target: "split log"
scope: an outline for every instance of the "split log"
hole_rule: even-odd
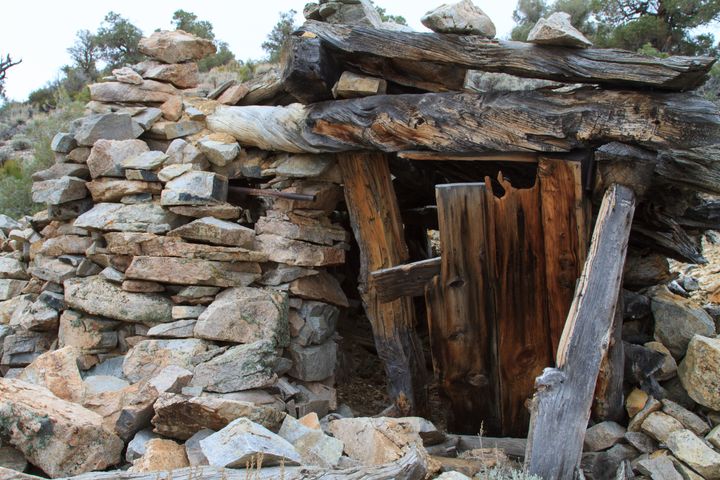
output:
[[[369,281],[369,272],[402,264],[408,260],[408,252],[403,233],[403,227],[386,156],[379,153],[349,153],[338,155],[338,162],[342,173],[346,203],[353,231],[360,250],[360,276],[358,286],[372,328],[379,357],[384,362],[388,381],[388,389],[397,414],[403,416],[415,413],[421,414],[427,411],[427,390],[425,366],[422,349],[415,331],[415,315],[412,299],[405,297],[386,303],[380,303],[377,290]]]
[[[622,332],[624,308],[622,290],[618,295],[614,316],[610,332],[607,350],[602,359],[599,370],[595,389],[594,400],[592,408],[592,419],[597,422],[609,421],[622,422],[626,419],[624,397],[625,359],[624,344],[622,338]]]
[[[630,143],[668,155],[680,155],[685,166],[681,172],[671,169],[669,160],[663,160],[664,167],[657,172],[668,184],[687,185],[713,193],[720,193],[720,181],[713,183],[697,177],[703,175],[720,179],[720,114],[714,104],[695,95],[670,93],[589,90],[577,90],[571,93],[539,91],[483,94],[438,94],[375,96],[341,101],[323,102],[307,106],[295,104],[287,107],[219,107],[208,119],[209,129],[233,135],[242,145],[277,151],[318,153],[363,150],[399,151],[422,150],[451,153],[484,152],[489,151],[568,152],[614,141]],[[696,149],[705,152],[706,157],[690,156]]]
[[[391,31],[360,26],[336,25],[308,20],[297,33],[309,32],[317,36],[334,51],[341,52],[348,62],[355,63],[357,68],[370,75],[383,76],[401,84],[404,76],[415,80],[410,86],[417,86],[420,79],[430,83],[442,83],[443,78],[418,75],[419,66],[427,66],[429,74],[438,73],[429,68],[448,66],[461,70],[466,69],[503,73],[528,78],[536,78],[561,82],[600,84],[624,87],[675,90],[687,90],[701,85],[715,61],[713,57],[673,57],[661,59],[617,49],[583,49],[536,45],[529,43],[487,39],[479,36]],[[451,83],[442,85],[451,90],[458,90],[455,79],[451,77]],[[414,66],[415,70],[404,75],[402,66]],[[393,79],[386,76],[387,70],[396,72]]]
[[[442,252],[441,273],[426,290],[433,361],[442,395],[449,399],[448,430],[460,433],[476,433],[482,430],[491,434],[522,436],[526,433],[529,418],[524,405],[533,389],[532,378],[552,362],[550,331],[547,324],[543,234],[540,212],[540,188],[516,189],[503,179],[498,178],[505,195],[497,199],[488,178],[484,184],[440,185],[436,187]]]
[[[536,381],[537,391],[533,400],[532,415],[526,458],[529,473],[542,477],[562,480],[574,478],[580,462],[584,436],[588,421],[600,363],[608,345],[608,339],[614,316],[635,205],[635,196],[632,190],[624,186],[612,185],[603,198],[594,231],[591,246],[566,325],[557,356],[557,368],[546,369]]]
[[[426,286],[434,277],[440,273],[441,259],[438,257],[371,272],[371,277],[374,287],[378,294],[378,300],[383,303],[392,301],[399,298],[404,297],[423,296]]]
[[[417,447],[410,447],[403,457],[395,462],[377,466],[361,466],[338,470],[325,470],[315,467],[300,467],[290,466],[242,469],[222,468],[206,466],[192,467],[167,471],[134,473],[126,471],[92,472],[64,479],[67,480],[241,480],[384,480],[424,480],[428,474],[428,459],[426,453]],[[14,472],[0,467],[0,478],[12,480],[42,480],[41,477]]]

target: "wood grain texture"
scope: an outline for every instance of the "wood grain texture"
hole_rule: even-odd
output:
[[[614,49],[583,49],[535,45],[529,43],[487,39],[479,36],[390,31],[358,26],[336,25],[309,20],[299,31],[313,33],[333,50],[346,54],[351,59],[366,59],[361,65],[367,73],[379,75],[390,66],[397,68],[398,62],[415,64],[448,65],[456,67],[571,83],[587,83],[673,90],[687,90],[702,84],[715,60],[710,57],[672,57],[665,59],[654,58],[627,51]],[[440,78],[424,78],[429,82],[441,82]]]
[[[540,188],[515,189],[503,178],[497,179],[504,191],[502,198],[495,197],[489,177],[484,184],[439,185],[437,190],[441,245],[443,250],[441,273],[426,294],[430,314],[431,343],[436,371],[443,393],[450,401],[449,430],[461,433],[477,433],[482,425],[485,432],[522,437],[526,432],[529,416],[524,404],[533,391],[533,376],[552,363],[550,331],[548,327],[545,290],[544,244],[540,210]]]
[[[342,72],[334,60],[322,46],[319,38],[303,38],[291,35],[283,49],[282,68],[281,80],[284,90],[302,103],[312,103],[333,98],[331,91]]]
[[[432,280],[432,278],[440,273],[441,259],[438,257],[379,270],[371,272],[371,278],[378,295],[378,301],[385,303],[406,296],[420,296],[424,295],[426,285]]]
[[[497,92],[489,94],[435,94],[376,96],[340,101],[322,102],[308,106],[295,104],[285,107],[219,107],[208,119],[209,129],[233,135],[242,145],[277,151],[316,153],[361,150],[399,151],[418,150],[452,153],[497,151],[530,152],[566,152],[616,141],[631,143],[661,154],[662,167],[656,171],[665,183],[701,188],[711,193],[720,193],[720,182],[713,183],[699,178],[692,168],[695,163],[702,175],[720,179],[720,112],[711,102],[690,94],[596,90],[577,90],[570,93],[540,91],[520,92]],[[684,172],[677,171],[673,158],[685,166]]]
[[[398,153],[398,157],[411,160],[444,161],[487,161],[491,162],[495,161],[527,163],[538,163],[538,154],[527,152],[499,152],[477,153],[460,153],[452,154],[427,151],[402,151]]]
[[[538,171],[541,200],[541,211],[544,237],[546,280],[546,292],[548,300],[548,318],[554,358],[575,291],[576,283],[580,276],[585,259],[589,237],[587,227],[591,214],[589,200],[583,196],[581,169],[580,163],[546,158],[541,158]]]
[[[377,291],[369,280],[370,272],[399,265],[408,260],[408,253],[404,238],[403,227],[386,156],[380,153],[348,153],[339,155],[338,159],[343,179],[346,203],[353,231],[360,250],[360,276],[358,286],[368,318],[372,326],[378,355],[385,365],[390,396],[399,415],[422,414],[427,411],[427,390],[425,364],[420,343],[415,331],[415,313],[411,298],[406,297],[385,303],[380,302]]]
[[[580,462],[585,431],[590,414],[594,390],[602,358],[607,348],[619,291],[635,204],[635,196],[632,190],[624,186],[613,185],[606,192],[599,211],[588,255],[559,347],[556,362],[557,368],[546,369],[536,381],[537,391],[533,399],[532,416],[526,458],[529,473],[542,477],[562,480],[574,478]]]
[[[622,292],[619,292],[609,338],[608,347],[601,361],[596,384],[592,409],[592,417],[595,422],[612,421],[621,423],[626,420],[624,392],[623,388],[625,359],[624,346],[622,338],[623,314],[623,299]]]

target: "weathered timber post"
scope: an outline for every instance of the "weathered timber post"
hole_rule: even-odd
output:
[[[347,153],[338,155],[343,178],[346,203],[355,237],[360,249],[361,265],[359,288],[367,315],[372,325],[377,351],[386,368],[389,392],[398,414],[405,415],[425,412],[427,408],[427,390],[425,364],[420,342],[415,332],[415,315],[412,299],[408,297],[399,298],[391,302],[381,303],[375,288],[369,280],[369,272],[401,264],[408,260],[408,253],[403,233],[403,227],[386,157],[380,153]]]
[[[548,479],[572,480],[579,466],[585,431],[590,414],[594,391],[602,358],[607,349],[618,297],[632,220],[635,208],[635,194],[630,188],[613,183],[605,193],[594,230],[590,249],[565,327],[557,355],[557,368],[546,369],[536,380],[537,390],[533,402],[526,458],[529,473]]]

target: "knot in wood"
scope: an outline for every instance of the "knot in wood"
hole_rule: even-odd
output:
[[[561,384],[565,381],[566,377],[564,372],[556,368],[545,368],[542,374],[536,378],[535,386],[538,391],[542,391],[551,389]]]

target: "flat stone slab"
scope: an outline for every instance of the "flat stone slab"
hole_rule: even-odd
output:
[[[209,243],[214,245],[235,246],[250,249],[254,249],[255,232],[254,230],[229,221],[222,220],[212,217],[204,217],[182,226],[168,233],[169,236],[177,236],[187,240]]]
[[[222,393],[235,392],[265,387],[274,383],[278,379],[273,370],[278,358],[273,341],[263,340],[253,343],[231,347],[224,353],[206,362],[200,364],[195,368],[194,375],[191,385],[201,387],[206,391]]]
[[[166,206],[189,205],[200,205],[222,203],[226,202],[228,189],[228,181],[226,177],[211,172],[197,171],[192,170],[167,182],[161,196],[161,205]]]
[[[208,350],[208,343],[198,339],[170,339],[168,340],[145,340],[140,342],[126,354],[123,364],[123,374],[133,383],[150,378],[159,373],[166,367],[173,365],[192,371],[195,366],[196,358]]]
[[[200,259],[169,257],[145,257],[135,256],[125,273],[125,278],[132,279],[184,285],[202,285],[224,287],[232,287],[247,286],[261,276],[260,264],[248,262],[218,262]]]
[[[165,209],[160,205],[156,203],[130,204],[130,205],[115,203],[98,203],[90,210],[79,216],[73,224],[77,227],[107,231],[118,231],[164,233],[173,229],[183,223],[183,219]]]
[[[32,196],[33,202],[54,205],[58,205],[80,199],[85,198],[88,193],[85,180],[75,177],[65,176],[60,178],[36,182],[32,184]]]
[[[174,31],[162,31],[154,32],[151,36],[140,39],[139,48],[140,52],[148,56],[169,64],[177,64],[192,60],[199,60],[214,53],[217,49],[212,42],[198,37],[180,30]]]

